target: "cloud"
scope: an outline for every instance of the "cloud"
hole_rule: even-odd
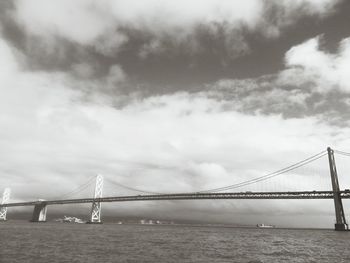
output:
[[[45,36],[60,35],[76,42],[87,44],[92,42],[106,30],[110,21],[105,17],[101,19],[109,13],[101,11],[98,5],[94,5],[94,1],[89,1],[79,0],[72,3],[69,1],[53,1],[50,5],[45,1],[37,1],[33,2],[27,1],[16,1],[16,13],[18,18],[29,30],[29,32],[39,35]]]
[[[77,82],[68,75],[55,72],[27,72],[22,70],[18,62],[21,57],[21,53],[2,40],[0,47],[2,72],[0,76],[1,86],[1,127],[7,127],[1,131],[2,152],[5,157],[1,165],[8,175],[5,180],[9,183],[12,176],[18,176],[18,180],[15,184],[21,185],[22,180],[43,180],[43,184],[51,182],[52,178],[43,175],[48,173],[63,185],[69,185],[70,174],[78,174],[74,179],[78,183],[88,175],[101,172],[112,178],[154,191],[192,191],[233,183],[247,177],[259,175],[272,167],[279,168],[290,161],[277,159],[274,155],[289,156],[303,152],[311,154],[324,148],[324,145],[341,145],[344,149],[349,142],[344,136],[349,128],[337,128],[337,135],[334,137],[333,129],[316,114],[312,115],[281,117],[286,108],[292,111],[297,107],[301,108],[300,113],[310,110],[305,102],[311,95],[300,89],[285,90],[271,84],[268,76],[257,80],[227,80],[216,83],[216,89],[206,92],[190,94],[186,92],[145,98],[128,98],[128,103],[116,108],[113,99],[108,98],[99,90],[91,93],[88,101],[86,90],[74,87],[85,83]],[[119,66],[115,65],[104,83],[112,83],[117,88],[125,77]],[[89,74],[84,65],[78,65],[76,69],[84,74]],[[266,154],[270,156],[269,160],[263,166],[260,158]],[[250,162],[255,163],[255,171],[247,169]],[[244,176],[231,177],[235,174]],[[157,179],[155,186],[152,179]],[[306,144],[301,147],[300,141]],[[239,157],[233,154],[239,152]],[[92,85],[102,84],[98,82]]]
[[[262,20],[260,24],[267,36],[271,36],[272,37],[280,35],[281,30],[295,23],[300,19],[306,16],[323,17],[328,15],[333,12],[336,6],[340,1],[335,1],[323,0],[319,1],[307,0],[290,1],[286,0],[278,1],[280,0],[274,0],[270,1],[265,1],[265,12],[266,16]]]
[[[211,98],[217,99],[225,102],[223,107],[228,110],[233,110],[249,114],[263,114],[270,115],[281,114],[285,118],[303,118],[306,116],[313,116],[318,118],[322,121],[338,126],[350,126],[349,115],[347,108],[350,97],[349,61],[350,41],[348,37],[340,41],[338,51],[334,53],[330,53],[320,48],[321,37],[316,37],[308,40],[298,45],[292,47],[285,53],[285,68],[277,73],[249,79],[223,79],[216,82],[207,84],[205,94]]]
[[[6,176],[2,178],[5,182],[12,185],[18,198],[29,195],[34,198],[32,188],[27,192],[22,189],[24,180],[40,190],[40,195],[49,196],[51,191],[49,185],[53,182],[62,185],[61,191],[68,190],[70,184],[78,183],[95,173],[100,172],[110,178],[153,191],[190,191],[233,183],[266,171],[267,166],[278,168],[291,161],[272,157],[277,153],[281,156],[292,156],[300,152],[313,153],[323,149],[325,143],[346,145],[349,141],[339,136],[331,137],[332,129],[314,118],[294,119],[284,119],[277,115],[266,116],[258,114],[251,116],[231,110],[224,110],[224,102],[198,94],[179,93],[171,95],[157,96],[132,101],[124,107],[118,109],[107,103],[103,104],[84,100],[85,93],[72,87],[68,77],[60,73],[28,73],[20,70],[16,64],[16,57],[11,47],[2,41],[2,56],[9,59],[2,65],[12,65],[1,84],[1,127],[7,127],[1,130],[1,137],[3,156],[2,171],[6,171]],[[260,158],[266,154],[271,157],[269,162],[263,163]],[[255,163],[255,171],[246,170],[250,162]],[[299,140],[308,142],[301,146]],[[299,156],[295,155],[293,159],[298,160]],[[43,185],[49,186],[46,190]]]
[[[129,1],[126,5],[124,1],[89,1],[80,0],[72,2],[67,0],[59,1],[34,1],[16,0],[14,12],[16,19],[26,30],[30,34],[42,37],[48,41],[53,38],[59,37],[82,45],[94,47],[96,51],[109,57],[117,54],[119,49],[133,38],[143,36],[139,52],[142,58],[156,52],[169,52],[175,49],[190,53],[205,52],[208,48],[225,49],[228,55],[233,58],[250,51],[244,36],[245,32],[258,32],[267,37],[275,37],[279,35],[281,30],[290,25],[303,16],[325,16],[331,12],[338,1],[327,0],[317,1],[308,0],[294,1],[262,1],[258,0],[244,1],[221,1],[215,0],[189,1],[159,1],[155,0],[143,1]],[[218,39],[224,40],[224,45],[219,44]]]
[[[303,82],[314,82],[313,90],[314,89],[322,93],[331,91],[337,89],[343,92],[350,93],[350,77],[349,73],[350,61],[350,38],[343,39],[340,43],[338,52],[333,54],[320,49],[320,43],[321,37],[315,37],[299,45],[292,47],[286,54],[286,66],[291,70],[284,72],[281,77],[290,82],[297,76]]]
[[[301,18],[320,19],[332,13],[336,9],[338,1],[281,1],[231,1],[225,2],[214,0],[184,2],[164,1],[134,1],[126,4],[122,1],[65,1],[54,1],[49,4],[45,1],[23,1],[19,0],[9,4],[3,4],[0,18],[2,27],[2,36],[23,53],[24,63],[20,65],[30,71],[61,71],[84,83],[85,90],[91,87],[95,92],[98,81],[103,92],[110,90],[102,80],[108,78],[113,65],[119,65],[130,82],[119,89],[122,93],[138,92],[140,89],[151,95],[191,89],[208,81],[215,81],[223,75],[227,76],[227,67],[232,68],[232,75],[240,71],[240,62],[234,59],[247,55],[258,41],[264,42],[274,40],[291,25],[297,25]],[[247,57],[247,62],[252,58]]]

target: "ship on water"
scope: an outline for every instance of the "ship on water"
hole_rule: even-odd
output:
[[[262,224],[264,223],[260,224],[257,224],[257,227],[260,228],[275,228],[275,226],[274,225]]]
[[[69,223],[87,223],[81,219],[80,219],[76,217],[64,216],[64,218],[57,219],[55,220],[56,222]]]

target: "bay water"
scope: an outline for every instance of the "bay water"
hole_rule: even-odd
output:
[[[89,263],[101,262],[105,263],[112,262],[246,262],[254,263],[263,262],[318,262],[350,262],[350,232],[337,232],[333,230],[314,230],[241,228],[180,225],[133,225],[103,224],[99,225],[75,224],[50,222],[44,223],[33,223],[22,221],[8,221],[0,223],[0,263],[16,263],[20,262],[47,263],[75,262]]]

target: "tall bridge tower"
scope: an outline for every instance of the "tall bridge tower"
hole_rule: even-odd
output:
[[[92,204],[90,219],[88,223],[92,224],[101,223],[101,203],[99,200],[95,200],[102,197],[103,185],[103,179],[102,175],[97,175],[96,180],[96,182],[94,194],[94,200]]]
[[[5,204],[8,203],[8,202],[10,198],[11,190],[10,188],[6,188],[4,191],[2,199],[1,204]],[[6,221],[7,209],[7,207],[1,207],[0,210],[0,221]]]
[[[343,231],[348,229],[348,225],[346,222],[343,206],[342,201],[340,194],[340,189],[339,185],[337,172],[334,155],[334,151],[329,147],[327,148],[329,163],[330,171],[334,201],[336,220],[335,226],[335,230],[339,231]]]

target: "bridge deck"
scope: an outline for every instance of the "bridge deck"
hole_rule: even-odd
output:
[[[300,192],[243,192],[221,193],[186,193],[170,194],[148,195],[119,196],[114,197],[90,198],[71,199],[59,200],[35,201],[0,204],[0,207],[31,206],[44,203],[47,205],[90,203],[95,201],[104,202],[113,202],[136,201],[168,200],[176,200],[221,199],[333,199],[334,197],[332,191],[302,191]],[[350,191],[340,191],[339,194],[342,199],[350,199]]]

